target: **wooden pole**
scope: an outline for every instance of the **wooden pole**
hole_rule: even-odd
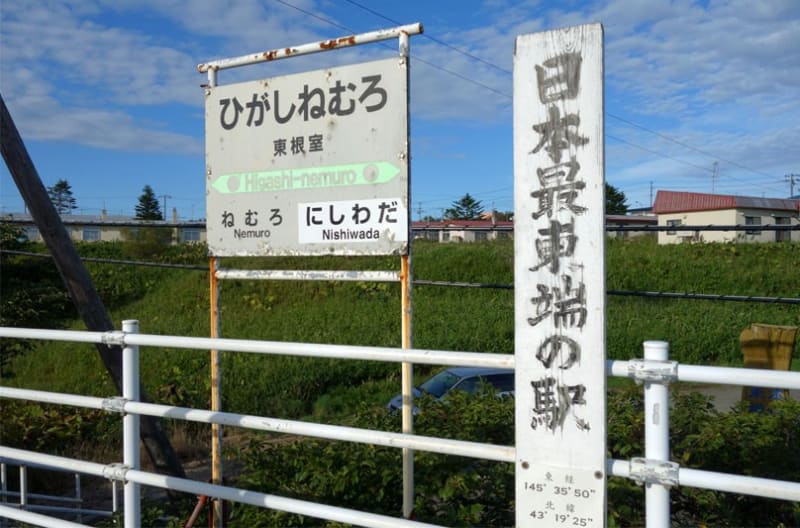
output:
[[[401,286],[401,320],[402,348],[407,349],[412,347],[411,316],[411,276],[409,255],[402,255],[401,260],[400,282]],[[409,362],[403,362],[401,368],[401,390],[403,397],[403,405],[401,409],[402,423],[402,432],[408,434],[413,433],[412,393],[413,385],[413,364]],[[409,448],[403,448],[402,454],[403,472],[403,506],[402,513],[405,518],[410,518],[413,512],[414,502],[414,451]]]
[[[218,268],[218,261],[217,257],[211,257],[209,266],[210,290],[210,337],[217,339],[220,335],[219,304],[219,283],[216,276],[216,272]],[[210,352],[211,388],[211,411],[215,412],[221,410],[221,382],[220,355],[218,350],[212,348]],[[212,424],[212,484],[221,485],[223,480],[222,459],[221,455],[222,443],[222,427],[218,424]],[[212,519],[209,525],[222,528],[223,523],[223,511],[221,501],[217,499],[213,501],[213,506],[211,510]]]
[[[84,266],[38,174],[1,95],[0,96],[0,141],[3,158],[31,214],[44,241],[51,253],[56,266],[79,314],[89,331],[103,332],[114,330],[113,323],[94,286],[90,276]],[[141,416],[141,438],[150,459],[160,472],[179,477],[186,477],[183,468],[158,420],[153,417]],[[97,350],[120,395],[122,387],[121,347],[97,344]],[[141,390],[141,401],[147,401],[147,395]]]

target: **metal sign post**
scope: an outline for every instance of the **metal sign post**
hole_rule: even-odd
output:
[[[602,25],[593,24],[517,37],[514,70],[515,252],[516,465],[516,526],[560,526],[603,527],[606,519],[605,374],[604,167],[603,126],[603,58]]]
[[[209,263],[210,309],[210,338],[220,338],[219,301],[219,283],[216,275],[219,265],[217,257],[210,257]],[[221,411],[221,363],[220,352],[213,348],[210,353],[211,408],[212,412]],[[212,424],[211,428],[212,432],[212,483],[219,485],[223,484],[222,450],[222,427],[218,424]],[[223,523],[223,508],[220,500],[213,500],[211,511],[212,518],[211,525],[221,527]]]

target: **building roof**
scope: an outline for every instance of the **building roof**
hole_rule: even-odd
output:
[[[610,214],[605,216],[605,220],[606,224],[648,224],[657,225],[658,221],[656,216],[648,215],[612,215]]]
[[[115,215],[93,215],[65,214],[60,217],[64,226],[95,226],[99,227],[104,226],[112,227],[116,226],[127,227],[159,226],[180,227],[205,227],[205,221],[200,220],[182,221],[150,221],[140,220],[129,216]],[[28,224],[35,225],[35,221],[32,215],[28,213],[10,213],[8,214],[0,215],[0,221],[15,224]]]
[[[670,191],[658,190],[652,211],[657,214],[732,209],[757,209],[800,212],[800,202],[791,199],[765,198],[742,196]]]

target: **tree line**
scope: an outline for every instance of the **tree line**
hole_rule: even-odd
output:
[[[458,200],[452,202],[450,207],[444,210],[441,219],[428,215],[421,219],[428,222],[450,220],[476,220],[485,219],[486,213],[481,201],[476,199],[468,193]],[[628,209],[627,199],[624,193],[612,185],[605,183],[605,209],[606,214],[626,214]],[[513,220],[513,211],[491,211],[496,220],[503,221]]]
[[[71,186],[67,180],[63,179],[59,179],[54,185],[47,187],[48,194],[51,201],[60,215],[68,215],[78,208],[76,199],[73,194]],[[164,213],[162,213],[158,200],[151,186],[145,185],[141,194],[135,207],[135,218],[141,220],[148,220],[153,221],[164,220]]]
[[[481,201],[466,193],[463,197],[452,202],[450,207],[444,210],[441,219],[428,215],[422,218],[423,221],[462,220],[479,220],[485,218],[486,212]],[[145,185],[135,208],[135,218],[141,220],[148,220],[153,221],[164,220],[164,214],[161,210],[158,200],[151,186]],[[67,180],[59,179],[54,185],[48,188],[49,196],[57,211],[62,215],[69,214],[77,208],[76,200],[73,195],[71,187]],[[624,193],[612,185],[605,183],[605,196],[606,214],[626,214],[628,209],[627,200]],[[513,219],[513,211],[491,211],[495,219],[501,221],[508,221]]]

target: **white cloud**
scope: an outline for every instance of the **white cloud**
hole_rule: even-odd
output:
[[[203,104],[198,85],[206,79],[194,70],[197,62],[329,38],[345,31],[280,3],[251,0],[75,0],[30,2],[6,0],[0,6],[0,49],[0,87],[18,122],[36,139],[68,141],[114,149],[139,148],[150,151],[199,153],[201,133],[188,135],[173,122],[174,114],[197,121]],[[746,165],[771,163],[774,168],[787,166],[792,145],[797,146],[800,70],[800,3],[790,0],[752,3],[741,0],[610,0],[603,3],[490,0],[475,3],[469,27],[461,17],[451,20],[439,11],[430,23],[420,17],[429,35],[510,71],[516,34],[600,20],[605,26],[607,99],[621,105],[607,110],[639,122],[659,117],[659,130],[724,153]],[[412,37],[412,110],[416,119],[464,126],[511,121],[511,100],[479,85],[510,96],[513,82],[510,75],[422,37]],[[365,60],[393,53],[381,47],[361,47],[345,52],[223,73],[223,83],[316,67],[324,63]],[[357,10],[328,0],[289,0],[299,8],[349,27]],[[370,6],[399,19],[431,11],[428,4],[412,2],[402,5]],[[636,141],[658,150],[663,147],[657,138],[637,133]],[[763,145],[745,156],[751,145]]]

